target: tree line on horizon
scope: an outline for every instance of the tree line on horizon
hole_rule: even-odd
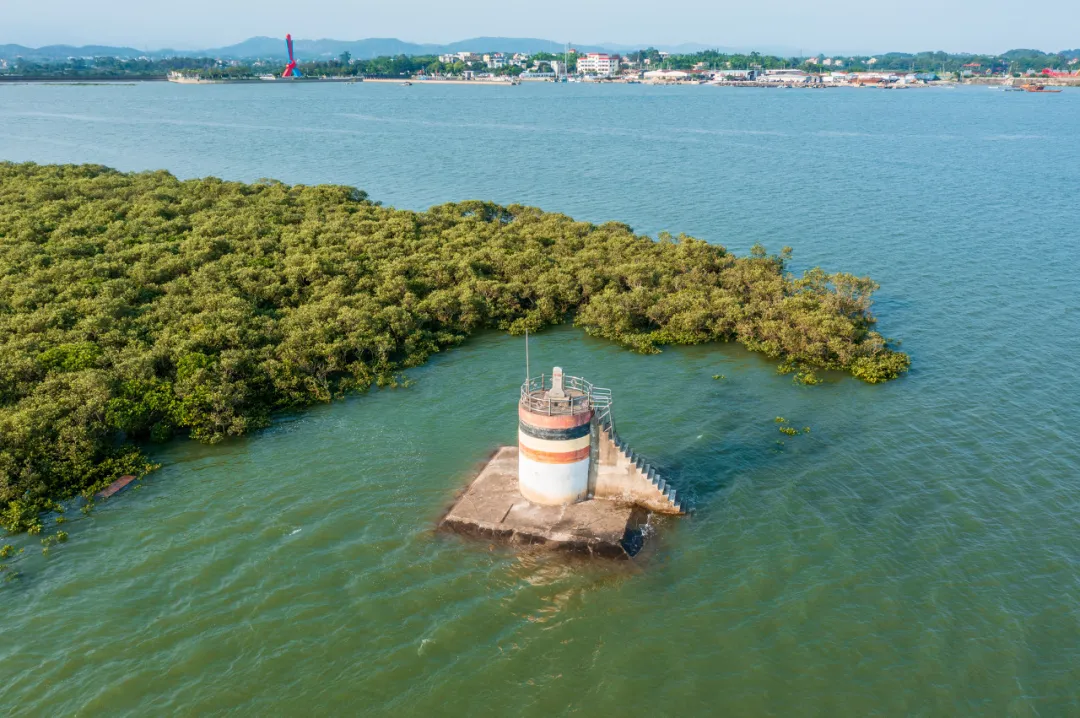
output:
[[[142,447],[180,435],[212,443],[266,426],[274,414],[397,383],[402,372],[488,328],[521,334],[566,322],[634,351],[651,353],[667,346],[732,340],[804,374],[823,369],[844,371],[868,383],[886,382],[908,371],[909,359],[877,332],[871,311],[872,279],[814,269],[796,277],[785,270],[790,249],[771,256],[759,245],[745,258],[691,237],[641,237],[623,223],[590,224],[530,207],[473,201],[441,205],[419,212],[383,207],[352,187],[229,182],[213,178],[181,180],[166,172],[123,173],[96,165],[45,166],[0,162],[0,524],[11,531],[40,530],[40,514],[65,498],[94,492],[124,474],[140,475],[152,469]]]
[[[761,68],[770,69],[801,67],[817,71],[832,69],[819,63],[826,57],[841,59],[844,63],[843,70],[873,70],[960,73],[966,66],[977,65],[982,69],[998,73],[1011,71],[1020,74],[1047,68],[1059,71],[1080,69],[1080,49],[1051,53],[1028,49],[1014,49],[999,55],[935,52],[904,53],[894,52],[873,56],[874,64],[869,63],[871,56],[829,56],[783,57],[758,53],[727,53],[711,50],[681,54],[663,54],[653,47],[622,55],[641,64],[648,58],[648,69],[689,69],[700,66],[710,70]],[[102,57],[93,59],[71,58],[63,62],[12,61],[0,74],[27,77],[102,77],[131,78],[161,76],[176,71],[212,78],[237,79],[256,77],[263,74],[281,74],[286,64],[279,60],[226,61],[213,58],[179,57],[163,59],[125,59]],[[400,55],[356,60],[346,52],[334,59],[299,62],[300,71],[307,76],[396,78],[411,76],[420,72],[428,74],[459,74],[467,70],[503,75],[519,75],[524,69],[513,65],[490,71],[483,62],[441,62],[436,55]],[[569,59],[570,70],[574,69],[574,53],[566,56],[548,53],[537,53],[530,56],[530,61]],[[818,64],[809,62],[817,57]]]

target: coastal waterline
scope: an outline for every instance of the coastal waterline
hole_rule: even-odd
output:
[[[392,205],[411,207],[470,197],[534,204],[586,220],[624,220],[640,231],[684,231],[742,252],[754,242],[794,246],[797,265],[867,273],[883,284],[877,309],[884,334],[901,338],[914,363],[910,377],[876,388],[834,375],[820,387],[796,388],[767,361],[732,346],[701,346],[638,357],[566,327],[534,338],[534,362],[564,366],[614,390],[621,431],[695,499],[695,517],[661,524],[649,552],[632,566],[586,565],[435,535],[430,527],[487,452],[515,437],[514,404],[523,370],[521,339],[486,334],[410,373],[416,384],[285,417],[255,437],[211,447],[177,441],[154,453],[165,468],[88,518],[69,514],[71,541],[42,559],[31,536],[18,539],[33,555],[16,563],[24,578],[6,586],[0,657],[9,678],[0,689],[4,712],[362,712],[533,714],[611,711],[864,714],[870,712],[1064,714],[1078,710],[1080,616],[1071,600],[1080,560],[1074,479],[1080,464],[1069,417],[1076,414],[1077,281],[1069,263],[1077,248],[1080,142],[1072,131],[1079,93],[1033,98],[978,89],[809,93],[632,87],[403,88],[393,87],[146,87],[0,88],[0,158],[100,162],[124,169],[165,168],[180,174],[355,184]],[[776,415],[812,432],[791,438],[776,432]]]

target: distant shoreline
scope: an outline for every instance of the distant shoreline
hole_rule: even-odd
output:
[[[346,84],[377,83],[419,86],[426,85],[458,85],[511,87],[519,84],[553,82],[546,78],[520,78],[515,82],[487,80],[392,78],[360,78],[344,77],[311,78],[280,81],[286,84]],[[163,75],[122,77],[103,75],[93,75],[73,77],[53,77],[0,75],[0,85],[35,84],[65,86],[99,84],[111,84],[118,85],[151,82],[169,82],[168,76]],[[984,77],[967,78],[963,81],[943,80],[931,83],[926,86],[988,86],[1030,83],[1053,87],[1080,87],[1080,77],[1035,77],[1011,78]],[[747,81],[725,82],[721,83],[700,81],[644,81],[636,80],[632,83],[654,86],[697,85],[754,88],[770,88],[793,87],[801,89],[824,89],[835,86],[818,84],[796,85]],[[265,80],[261,78],[224,78],[175,83],[199,85],[278,84],[277,80]],[[613,79],[583,84],[628,84],[625,80]],[[907,88],[920,86],[908,84]]]
[[[64,84],[99,83],[163,82],[168,80],[166,75],[155,76],[135,76],[123,77],[103,75],[73,76],[57,76],[51,77],[0,75],[0,83],[18,84],[41,83]]]

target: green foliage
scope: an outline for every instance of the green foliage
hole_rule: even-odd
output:
[[[809,386],[821,384],[823,380],[822,380],[811,370],[808,369],[796,372],[793,378],[793,382],[796,384]]]
[[[14,547],[9,544],[0,547],[0,559],[6,559],[14,554]]]
[[[97,344],[90,342],[82,342],[74,344],[65,344],[52,347],[41,353],[36,359],[45,371],[74,372],[93,368],[103,351]]]
[[[98,166],[45,166],[0,163],[0,522],[11,531],[40,530],[38,516],[54,499],[91,494],[124,474],[142,475],[153,469],[132,442],[184,435],[212,443],[266,425],[273,412],[334,400],[345,393],[401,384],[401,372],[489,327],[520,334],[571,320],[588,332],[641,352],[658,352],[663,345],[734,340],[776,359],[808,367],[848,370],[868,382],[884,381],[907,370],[907,356],[888,349],[869,310],[872,280],[814,270],[796,278],[785,273],[786,253],[771,257],[759,246],[745,259],[690,237],[648,239],[617,223],[591,225],[529,207],[463,201],[416,212],[383,208],[352,187],[290,186],[271,181],[248,184],[208,179],[181,181],[166,172],[124,174]]]
[[[790,425],[786,418],[777,416],[774,420],[774,423],[778,425],[778,430],[782,433],[788,436],[796,436],[801,433],[810,434],[810,427],[804,427],[802,431]]]
[[[853,376],[871,384],[881,383],[898,377],[909,370],[911,360],[907,354],[886,349],[875,354],[856,358],[851,363],[849,369]]]

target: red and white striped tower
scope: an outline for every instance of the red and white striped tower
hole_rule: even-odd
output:
[[[548,386],[543,376],[529,381],[523,386],[519,406],[519,492],[530,502],[545,505],[562,505],[588,499],[591,440],[590,430],[593,413],[590,396],[585,387],[565,386],[562,368],[555,367]],[[580,381],[570,377],[572,384]]]

